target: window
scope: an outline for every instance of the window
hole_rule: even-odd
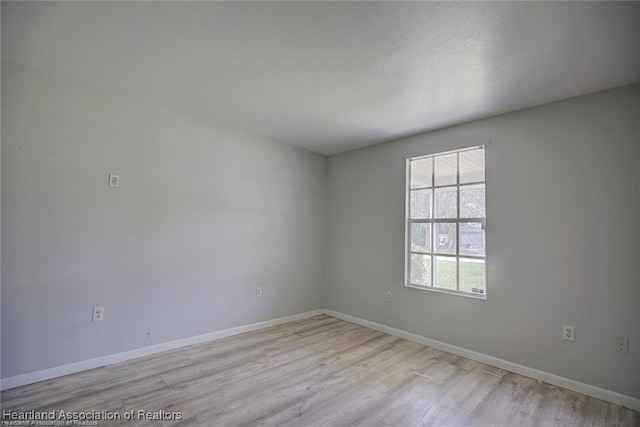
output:
[[[484,145],[471,148],[425,156],[409,158],[407,162],[405,284],[411,287],[486,298],[486,222]]]

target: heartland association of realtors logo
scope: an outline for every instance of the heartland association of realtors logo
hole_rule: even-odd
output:
[[[31,410],[25,411],[2,410],[2,425],[13,426],[23,425],[32,426],[98,426],[100,421],[180,421],[184,418],[181,412],[173,412],[162,410],[158,411],[132,410],[123,412],[113,411],[68,411],[62,410],[40,411]]]

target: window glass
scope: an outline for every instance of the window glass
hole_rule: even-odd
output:
[[[485,151],[483,146],[467,149],[407,159],[408,176],[407,195],[409,207],[406,222],[407,241],[406,254],[406,286],[485,298],[487,294],[486,273],[486,214]]]

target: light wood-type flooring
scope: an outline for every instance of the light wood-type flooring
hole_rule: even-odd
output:
[[[120,425],[290,426],[508,426],[639,426],[640,413],[606,402],[544,383],[325,315],[180,349],[4,391],[1,396],[2,410],[69,411],[108,411],[121,414],[141,410],[158,414],[180,412],[183,420],[169,421],[100,421],[99,426]]]

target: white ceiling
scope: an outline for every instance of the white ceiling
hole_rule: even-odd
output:
[[[2,2],[2,58],[31,68],[68,77],[181,112],[199,116],[321,153],[332,154],[429,130],[617,86],[640,81],[640,3],[588,2],[551,3],[427,2],[69,2]]]

